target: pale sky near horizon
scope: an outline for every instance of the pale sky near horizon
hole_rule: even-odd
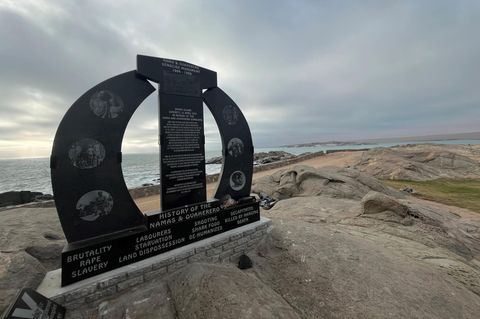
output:
[[[480,42],[477,37],[480,26],[480,1],[222,1],[28,1],[0,0],[0,158],[49,156],[58,124],[70,105],[87,90],[103,80],[135,68],[136,53],[182,60],[217,71],[219,86],[231,96],[244,112],[251,128],[255,146],[259,147],[330,140],[343,140],[455,133],[479,131],[480,105]],[[139,108],[128,127],[123,147],[124,152],[153,152],[157,150],[157,98],[155,92]],[[207,147],[218,147],[218,134],[212,119],[207,113],[205,127]]]

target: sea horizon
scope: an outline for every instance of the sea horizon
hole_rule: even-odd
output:
[[[31,157],[29,158],[18,158],[0,159],[2,163],[0,166],[0,178],[2,182],[0,185],[0,193],[11,191],[29,191],[40,192],[46,194],[52,194],[51,182],[50,177],[49,157]],[[158,184],[159,174],[160,170],[159,165],[159,154],[154,152],[148,153],[123,153],[122,170],[126,184],[129,189],[139,187],[148,184]],[[305,153],[324,152],[328,150],[345,150],[364,149],[412,144],[480,144],[480,139],[466,140],[450,140],[424,141],[411,141],[384,143],[352,144],[341,144],[337,145],[323,144],[312,146],[301,146],[297,147],[293,146],[273,147],[256,148],[254,152],[284,151],[295,155],[299,155]],[[209,175],[221,172],[222,164],[206,164],[206,174]],[[205,149],[205,160],[222,155],[222,149]]]
[[[338,139],[334,139],[323,141],[295,143],[282,145],[278,145],[255,147],[255,153],[258,150],[281,149],[285,149],[301,147],[342,146],[348,146],[363,145],[368,146],[385,144],[402,145],[410,143],[434,143],[460,141],[459,145],[466,141],[480,141],[480,131],[473,131],[475,132],[470,132],[446,134],[436,134],[415,136],[393,137],[370,138],[346,140]],[[49,158],[50,154],[43,156],[28,156],[0,157],[0,161],[5,160],[30,159],[42,159]],[[152,151],[144,152],[122,152],[123,155],[142,155],[159,154],[159,150],[156,152]],[[210,148],[206,147],[205,149],[206,153],[213,153],[217,152],[221,154],[222,148]],[[205,159],[208,159],[207,154]]]

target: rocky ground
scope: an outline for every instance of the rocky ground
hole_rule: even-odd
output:
[[[112,299],[104,299],[69,313],[69,318],[477,318],[480,310],[480,215],[467,210],[419,199],[385,186],[375,177],[425,180],[438,177],[462,178],[477,177],[480,155],[480,146],[407,146],[361,152],[338,153],[304,161],[311,166],[290,165],[280,170],[261,172],[254,177],[253,192],[278,200],[273,208],[261,213],[274,221],[267,239],[251,254],[253,269],[241,270],[231,263],[215,264],[193,264],[174,273],[125,292]],[[60,267],[60,256],[65,240],[54,208],[19,208],[0,211],[0,314],[20,287],[37,287],[47,271]]]
[[[421,181],[430,180],[440,178],[480,178],[480,145],[451,145],[423,144],[421,145],[409,145],[387,148],[377,148],[363,152],[360,158],[352,164],[352,167],[370,175],[382,179],[410,180]]]
[[[55,208],[20,208],[0,212],[0,315],[12,299],[18,290],[25,287],[36,288],[44,277],[47,271],[60,268],[60,259],[61,251],[66,243]]]
[[[274,223],[265,242],[252,254],[253,268],[241,271],[233,264],[195,264],[174,273],[125,292],[112,299],[99,300],[69,314],[69,318],[477,318],[480,311],[480,216],[467,210],[420,200],[384,186],[377,179],[351,168],[315,168],[299,165],[256,179],[253,190],[281,200],[270,210],[261,212]],[[64,241],[54,208],[34,209],[24,208],[0,212],[0,311],[9,303],[16,290],[21,287],[36,287],[47,271],[58,267],[59,257]]]
[[[271,163],[291,159],[297,156],[284,151],[270,151],[268,152],[264,152],[254,153],[254,165],[259,165]],[[219,156],[218,157],[214,157],[206,160],[206,164],[223,164],[223,157]],[[306,154],[302,154],[298,156],[305,155]]]

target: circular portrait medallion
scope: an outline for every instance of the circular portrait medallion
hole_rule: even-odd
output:
[[[107,192],[102,190],[95,190],[87,193],[82,196],[78,201],[76,205],[76,209],[78,210],[80,218],[85,221],[94,221],[100,217],[108,215],[111,211],[113,207],[113,199],[111,195]]]
[[[242,190],[246,183],[246,177],[244,173],[240,171],[236,171],[232,173],[230,177],[230,186],[233,190],[237,191]]]
[[[78,168],[83,169],[89,169],[94,168],[100,165],[103,161],[105,157],[105,149],[103,145],[99,142],[94,139],[86,138],[80,140],[76,142],[71,145],[68,151],[68,156],[72,165]]]
[[[102,90],[93,94],[90,100],[90,108],[96,116],[106,119],[113,119],[118,117],[123,110],[124,104],[121,98],[117,95],[107,90]]]
[[[235,106],[231,105],[226,105],[222,111],[223,117],[226,123],[230,125],[234,125],[237,123],[239,115],[237,110]]]
[[[241,155],[243,153],[244,149],[244,145],[241,139],[237,138],[232,138],[228,143],[227,148],[229,155],[233,157],[237,157]]]

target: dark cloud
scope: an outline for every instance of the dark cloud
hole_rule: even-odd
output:
[[[477,87],[480,80],[480,44],[476,40],[480,22],[480,4],[469,1],[239,1],[137,1],[5,1],[0,6],[0,157],[48,155],[57,125],[68,107],[88,88],[112,76],[135,68],[135,54],[144,54],[185,60],[217,71],[220,85],[239,105],[247,116],[257,147],[334,139],[353,139],[447,133],[478,130],[480,91]],[[124,142],[125,152],[155,151],[157,145],[157,114],[156,97],[152,96],[144,102],[131,121]],[[218,146],[219,138],[213,119],[207,113],[205,132],[208,146]]]

